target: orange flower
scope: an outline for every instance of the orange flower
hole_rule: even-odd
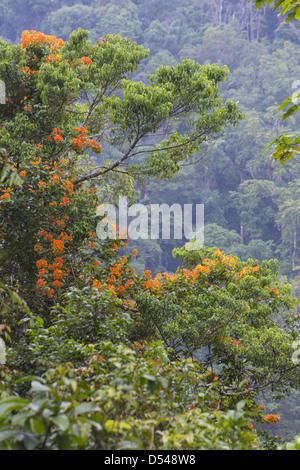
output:
[[[47,62],[60,62],[61,58],[62,57],[52,54],[50,54],[46,59]]]
[[[279,422],[281,418],[280,415],[277,415],[269,414],[264,416],[264,420],[268,423],[275,423]]]
[[[222,255],[222,254],[220,250],[215,250],[214,252],[214,256],[217,257],[223,256]]]
[[[41,251],[43,248],[43,246],[39,243],[38,243],[34,245],[34,251]]]
[[[10,198],[10,194],[6,192],[6,193],[3,194],[0,198],[0,199],[4,200],[2,199],[9,199]]]
[[[63,258],[61,257],[56,257],[55,260],[56,263],[53,263],[52,266],[53,269],[60,268],[63,266]]]
[[[44,186],[46,183],[42,181],[39,181],[38,183],[38,187],[43,189],[44,192]]]
[[[73,127],[74,130],[79,133],[85,135],[88,133],[87,129],[83,126],[82,126],[79,128]]]
[[[21,171],[19,175],[22,177],[25,177],[26,175],[26,171],[24,170],[22,171]]]
[[[49,298],[53,297],[54,291],[54,289],[49,288],[47,294]]]
[[[31,164],[36,166],[39,165],[41,161],[41,157],[38,157],[38,160],[34,161],[30,161],[30,165]]]
[[[30,70],[28,66],[24,66],[26,67],[22,67],[21,70],[26,73],[29,74],[30,74]]]
[[[64,197],[64,199],[63,197],[60,203],[61,206],[66,205],[70,204],[69,203],[69,199],[68,197]]]
[[[48,265],[47,261],[43,259],[39,259],[41,260],[36,261],[36,265],[38,269],[41,269],[47,267]]]
[[[241,276],[248,274],[248,269],[249,268],[245,267],[239,272],[239,277],[243,277]]]
[[[272,287],[269,289],[272,294],[275,295],[280,295],[280,293],[282,292],[278,291]]]
[[[70,194],[74,193],[74,185],[71,181],[67,180],[62,186],[66,188],[67,188],[67,189]]]
[[[33,30],[30,31],[26,30],[27,31],[23,31],[21,39],[21,45],[23,49],[29,46],[36,45],[40,47],[43,46],[50,46],[52,50],[57,49],[64,45],[64,41],[63,40],[52,35],[49,36],[37,31]]]
[[[64,248],[64,242],[61,240],[54,240],[51,242],[54,253],[58,254],[62,253],[62,252]]]
[[[91,65],[93,64],[92,60],[88,57],[82,57],[81,60],[82,63],[87,65]]]
[[[58,175],[55,173],[51,176],[52,182],[54,184],[58,183],[59,179]]]
[[[57,288],[59,288],[62,284],[60,281],[56,280],[55,280],[52,285]]]
[[[78,150],[82,150],[83,146],[83,141],[81,139],[77,138],[73,138],[72,140],[72,144],[78,148]]]
[[[118,286],[117,288],[117,292],[121,295],[124,293],[125,289],[125,287],[123,286]]]
[[[125,288],[127,289],[131,287],[133,283],[133,281],[131,280],[127,280],[125,283]]]
[[[37,288],[39,288],[46,284],[46,281],[40,278],[37,282],[36,284]]]
[[[101,288],[101,284],[99,280],[94,280],[93,282],[93,286],[96,288],[100,289]]]

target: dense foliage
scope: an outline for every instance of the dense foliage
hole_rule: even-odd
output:
[[[0,449],[219,449],[298,448],[298,440],[278,446],[276,426],[280,419],[275,402],[289,395],[293,404],[299,385],[299,365],[292,360],[298,333],[297,293],[298,245],[298,177],[275,164],[273,168],[261,150],[285,131],[296,129],[298,114],[290,112],[291,119],[282,122],[279,104],[289,95],[291,76],[295,81],[300,70],[296,53],[299,40],[298,24],[285,24],[261,2],[229,1],[83,1],[0,1],[5,13],[0,20],[0,79],[6,83],[6,105],[0,105],[0,213],[1,241],[0,264],[0,334],[6,345],[5,365],[0,368]],[[122,238],[117,226],[115,239],[99,240],[95,230],[101,217],[96,210],[106,201],[117,204],[119,194],[146,203],[204,203],[206,212],[205,241],[207,248],[197,249],[174,240],[132,241]],[[285,436],[294,436],[300,429],[284,422]],[[276,2],[284,15],[294,2]],[[288,169],[297,173],[297,161],[286,158]]]

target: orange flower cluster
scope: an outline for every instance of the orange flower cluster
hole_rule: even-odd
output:
[[[82,57],[81,59],[81,63],[88,65],[92,65],[93,63],[93,61],[88,57]]]
[[[41,157],[38,157],[37,160],[33,161],[35,160],[30,161],[30,164],[37,166],[41,163]]]
[[[252,274],[259,271],[259,266],[255,266],[257,267],[245,267],[239,272],[239,276],[240,278],[245,275],[250,274]]]
[[[229,256],[224,256],[221,261],[223,266],[225,266],[229,268],[233,268],[234,269],[236,265],[234,258],[233,258]]]
[[[82,125],[79,129],[75,127],[74,126],[74,130],[78,133],[77,137],[72,139],[72,144],[80,151],[81,151],[84,145],[92,149],[92,151],[99,154],[99,152],[100,154],[102,149],[99,143],[92,139],[85,137],[86,133],[87,135],[87,131]]]
[[[27,46],[36,45],[40,47],[43,46],[50,46],[52,50],[58,49],[64,45],[64,41],[63,40],[52,35],[46,35],[40,32],[33,30],[30,31],[26,30],[27,31],[23,31],[21,39],[21,45],[23,49],[29,47]]]
[[[62,183],[62,187],[66,188],[69,194],[73,195],[74,193],[74,185],[71,181],[67,180],[63,185]]]
[[[38,183],[38,187],[44,191],[45,190],[44,186],[47,184],[43,181],[39,181]]]
[[[63,270],[63,257],[56,257],[53,263],[49,264],[45,259],[41,259],[36,262],[36,265],[39,271],[39,278],[37,282],[37,289],[47,284],[47,280],[43,279],[43,276],[47,276],[51,270],[52,271],[53,279],[52,286],[55,288],[59,288],[62,284],[61,280],[69,274],[69,270]],[[48,291],[48,296],[52,297],[54,290],[50,288]]]
[[[46,59],[47,62],[53,62],[57,63],[61,61],[61,57],[53,54],[50,54]]]
[[[152,290],[155,292],[160,292],[162,286],[161,279],[162,275],[161,274],[157,274],[155,278],[153,280],[152,277],[151,271],[147,270],[148,271],[145,271],[143,275],[146,280],[145,280],[143,284],[145,289],[148,290]],[[168,273],[163,273],[166,274]]]
[[[110,266],[110,273],[105,280],[101,282],[96,278],[92,280],[93,286],[101,291],[102,290],[107,290],[112,292],[114,298],[118,295],[122,297],[124,293],[132,287],[133,283],[132,279],[129,278],[129,275],[135,274],[135,272],[132,268],[128,267],[128,260],[126,256],[122,256],[116,263]],[[101,264],[101,262],[96,262],[91,266],[95,267],[99,267]]]
[[[69,199],[68,197],[64,197],[63,199],[62,197],[60,204],[61,206],[68,205],[69,203]]]
[[[64,228],[66,227],[66,223],[64,221],[57,219],[52,223],[55,228],[60,227],[60,228]]]
[[[30,76],[31,75],[38,75],[39,71],[37,70],[32,70],[27,66],[25,66],[20,69],[25,73]]]
[[[230,337],[222,338],[224,337],[220,338],[225,342],[229,343],[230,346],[241,348],[243,346],[242,343],[241,343],[237,340],[234,338]]]
[[[175,282],[182,280],[187,283],[191,283],[194,284],[198,278],[202,276],[202,274],[207,275],[211,274],[211,268],[208,266],[204,266],[199,264],[192,270],[186,269],[182,269],[181,273],[176,274],[160,273],[156,275],[154,279],[152,279],[151,271],[148,270],[144,272],[143,277],[145,277],[144,285],[145,289],[149,290],[150,289],[154,291],[159,292],[163,285],[162,281],[166,281]],[[207,259],[207,263],[214,263]]]
[[[215,382],[219,380],[219,378],[212,372],[210,371],[208,372],[204,374],[203,373],[203,377],[207,377],[208,380],[211,381]]]
[[[53,136],[54,141],[61,142],[63,140],[62,133],[60,129],[54,128],[52,132],[54,137]]]
[[[59,177],[55,172],[53,175],[52,173],[51,179],[53,184],[57,184],[59,181]]]
[[[1,195],[0,199],[2,200],[6,200],[10,199],[10,192],[14,191],[13,190],[13,188],[7,187],[3,189],[4,193]]]
[[[51,243],[53,250],[54,253],[57,254],[61,254],[65,247],[64,242],[65,241],[72,240],[72,235],[68,235],[64,232],[62,232],[59,237],[58,239],[54,239]]]
[[[54,236],[50,233],[45,230],[38,233],[38,240],[42,239],[45,241],[51,242],[50,243],[53,253],[55,257],[53,262],[51,263],[41,257],[36,263],[39,273],[39,278],[36,285],[38,289],[44,286],[49,282],[50,278],[52,278],[52,288],[48,288],[48,296],[52,297],[54,293],[54,288],[59,288],[62,284],[62,279],[68,275],[70,271],[68,268],[63,269],[63,260],[62,256],[60,256],[65,248],[65,241],[69,241],[72,240],[72,236],[65,233],[67,232],[61,232],[58,238],[54,238]],[[35,251],[41,251],[45,249],[45,248],[39,240],[35,247],[34,246]],[[49,274],[51,275],[49,279]]]
[[[98,289],[100,290],[102,285],[101,284],[99,280],[95,279],[93,282],[93,286]]]
[[[281,292],[277,290],[272,287],[269,289],[271,294],[276,295],[280,295],[281,293]]]
[[[157,274],[153,280],[150,271],[145,271],[143,275],[144,278],[143,283],[145,290],[151,290],[156,294],[162,291],[163,286],[167,286],[169,282],[173,283],[184,282],[187,284],[191,285],[195,284],[197,280],[203,280],[212,273],[213,270],[217,270],[220,273],[229,273],[235,275],[236,261],[233,256],[225,256],[224,253],[219,250],[214,250],[212,257],[212,259],[207,257],[202,260],[202,263],[197,264],[194,269],[182,269],[175,274],[167,274],[169,273]],[[239,278],[246,274],[253,274],[259,271],[259,266],[253,267],[245,267],[236,275]]]
[[[280,415],[269,414],[264,416],[264,419],[268,424],[277,423],[279,422],[281,418]]]
[[[61,233],[58,238],[59,239],[55,239],[53,235],[45,230],[41,230],[43,231],[38,232],[37,236],[39,241],[42,237],[44,241],[49,241],[55,254],[61,254],[64,248],[64,241],[71,241],[72,239],[72,235],[67,235],[66,232],[61,232]],[[38,243],[34,246],[34,250],[36,251],[40,251],[44,249],[43,245],[38,241]]]
[[[215,257],[219,257],[221,258],[224,253],[224,251],[221,252],[221,251],[217,249],[217,250],[214,251],[214,255]]]

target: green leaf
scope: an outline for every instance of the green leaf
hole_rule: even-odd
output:
[[[5,431],[0,431],[0,442],[14,440],[12,439],[16,439],[17,436],[20,435],[20,432],[15,430],[3,430]]]
[[[75,406],[73,411],[75,415],[80,415],[86,413],[97,411],[100,409],[94,405],[96,404],[90,403],[82,403],[80,404]]]
[[[264,5],[265,1],[266,0],[255,0],[255,9],[259,9],[260,8]]]
[[[278,108],[278,111],[282,110],[285,107],[291,102],[291,97],[289,97],[289,98],[283,101]]]
[[[38,434],[44,434],[45,432],[45,427],[43,423],[36,418],[32,418],[29,420],[30,426],[30,427],[33,433]]]
[[[295,11],[294,11],[290,13],[289,14],[286,19],[286,23],[288,23],[292,21],[295,17]]]
[[[45,385],[38,381],[34,380],[31,384],[31,390],[36,392],[41,391],[49,392],[52,390],[46,385]]]
[[[15,397],[11,398],[7,398],[0,401],[0,417],[7,413],[8,412],[13,410],[17,410],[23,407],[28,404],[27,400],[25,399]]]
[[[71,450],[73,449],[72,442],[68,434],[61,434],[57,436],[57,442],[59,450]]]
[[[68,417],[65,415],[59,415],[61,416],[56,416],[50,419],[56,426],[58,426],[61,431],[66,431],[68,428],[70,424]]]
[[[284,120],[288,118],[290,116],[295,113],[299,110],[299,106],[297,105],[293,105],[295,106],[291,106],[286,113],[284,113],[283,117],[282,115],[282,120]]]
[[[157,381],[156,377],[146,374],[145,375],[144,373],[143,378],[147,379],[148,383],[148,387],[151,392],[154,393],[160,386],[158,382]]]
[[[31,436],[33,435],[26,434],[23,442],[26,449],[27,450],[34,450],[40,443],[40,439],[35,436]]]

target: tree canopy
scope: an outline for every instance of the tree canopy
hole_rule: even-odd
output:
[[[0,449],[30,450],[103,449],[113,450],[278,449],[275,425],[280,422],[275,401],[297,393],[299,386],[299,364],[295,358],[299,326],[298,302],[274,255],[281,253],[284,273],[295,275],[298,265],[298,182],[281,168],[272,168],[260,151],[285,127],[278,106],[284,95],[292,70],[297,73],[297,30],[290,27],[288,40],[277,24],[274,32],[270,26],[275,20],[261,2],[256,2],[257,9],[245,2],[187,2],[109,2],[80,1],[28,3],[28,10],[21,10],[12,30],[0,23],[0,80],[5,81],[6,103],[0,106],[0,237],[0,346],[5,345],[5,362],[0,369]],[[146,245],[142,240],[133,245],[118,226],[110,226],[116,237],[101,240],[97,235],[97,224],[105,219],[99,209],[107,202],[118,205],[118,195],[145,203],[176,202],[179,196],[182,204],[202,201],[206,207],[206,247],[199,248],[191,241],[178,247],[173,239]],[[7,37],[19,32],[34,10],[40,15],[35,22],[45,25],[45,33],[25,27],[19,41]],[[101,18],[111,31],[95,35]],[[12,4],[4,1],[6,18],[11,18]],[[145,29],[146,47],[140,46],[138,40]],[[76,23],[91,24],[91,32],[78,27]],[[297,127],[296,112],[288,125]],[[282,447],[297,447],[297,440]]]

